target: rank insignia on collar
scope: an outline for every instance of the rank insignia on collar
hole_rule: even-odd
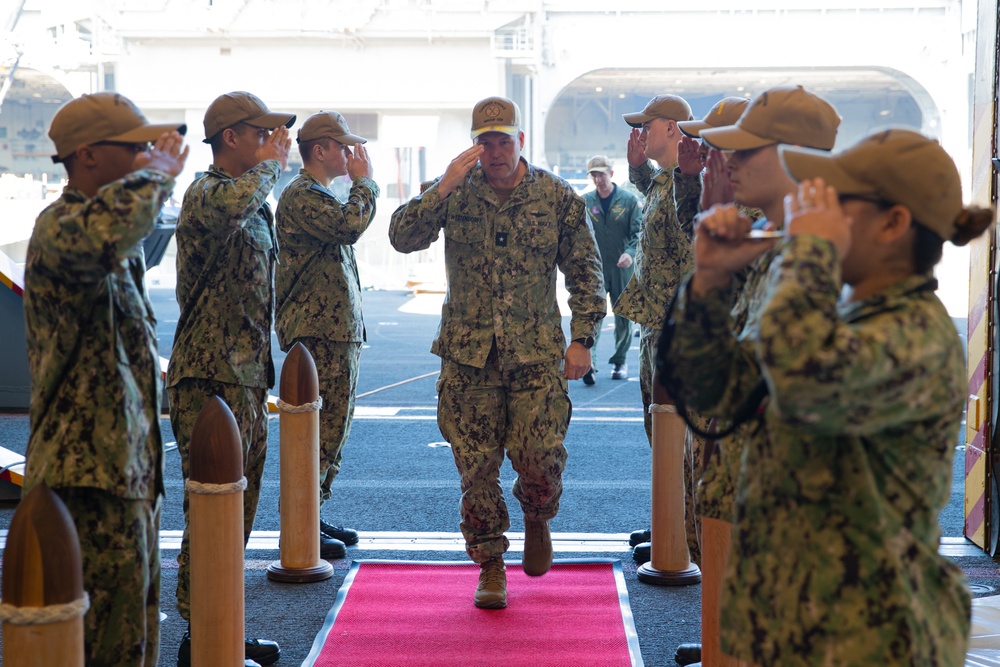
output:
[[[495,246],[506,247],[508,238],[508,232],[497,232],[495,236]]]

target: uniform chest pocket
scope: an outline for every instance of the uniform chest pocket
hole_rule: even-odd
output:
[[[447,239],[460,243],[467,244],[482,244],[485,238],[485,222],[480,218],[466,219],[453,217],[448,219],[444,229],[444,234]]]
[[[270,280],[269,268],[274,247],[269,231],[261,225],[244,227],[239,233],[243,252],[239,253],[244,257],[240,261],[241,266],[236,269],[243,282],[258,284],[269,284]]]
[[[647,221],[641,233],[644,238],[644,244],[648,247],[658,249],[665,249],[671,247],[669,226],[676,225],[671,219],[671,215],[666,206],[660,206],[660,197],[647,199],[647,206],[651,206],[651,214],[647,217]]]
[[[554,219],[546,215],[533,215],[529,214],[516,229],[514,236],[515,242],[519,245],[535,248],[547,248],[557,244],[559,238],[558,227]]]

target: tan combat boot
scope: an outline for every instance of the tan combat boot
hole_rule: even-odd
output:
[[[502,609],[507,606],[506,597],[506,575],[504,562],[502,556],[496,556],[481,565],[478,583],[475,593],[474,603],[476,607],[484,609]]]
[[[551,567],[553,555],[548,520],[530,519],[525,516],[525,540],[522,564],[523,571],[530,576],[539,576],[545,574]]]

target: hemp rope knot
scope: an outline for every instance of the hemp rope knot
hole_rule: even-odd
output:
[[[74,619],[83,616],[90,607],[89,595],[85,591],[82,598],[68,603],[52,605],[41,607],[20,607],[7,603],[0,603],[0,621],[17,625],[39,625],[55,623]]]
[[[244,491],[247,487],[247,481],[245,477],[241,477],[239,481],[222,484],[215,484],[198,482],[190,479],[186,480],[186,489],[191,493],[196,493],[206,495],[224,495]]]
[[[292,406],[278,398],[276,404],[280,411],[291,414],[297,414],[318,411],[322,409],[323,403],[322,397],[318,397],[316,401],[297,406]]]

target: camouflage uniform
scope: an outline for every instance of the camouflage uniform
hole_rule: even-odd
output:
[[[557,267],[565,274],[571,312],[571,339],[592,337],[605,309],[600,260],[582,201],[563,180],[529,164],[521,182],[502,205],[477,164],[455,191],[442,201],[436,184],[395,211],[390,226],[390,242],[402,253],[428,248],[444,229],[448,289],[439,330],[430,351],[443,358],[439,385],[438,424],[451,446],[462,481],[462,528],[471,560],[481,563],[507,550],[508,542],[503,533],[509,525],[498,477],[505,449],[518,476],[514,491],[527,518],[549,519],[557,513],[566,451],[562,443],[569,420],[571,407],[562,370],[566,344],[556,297]]]
[[[698,301],[679,299],[670,357],[694,407],[724,416],[763,377],[771,395],[761,427],[746,448],[736,502],[735,558],[728,562],[722,604],[722,642],[725,653],[762,665],[962,665],[969,628],[970,603],[961,571],[937,552],[941,532],[936,519],[950,492],[951,463],[964,400],[964,355],[951,319],[934,293],[934,280],[925,275],[908,278],[864,301],[837,305],[840,283],[838,259],[832,243],[806,236],[790,239],[770,268],[763,311],[752,340],[731,337],[730,290],[719,290]]]
[[[280,248],[276,277],[277,300],[275,326],[280,346],[286,351],[299,341],[311,352],[317,369],[323,406],[320,416],[320,503],[331,499],[331,486],[340,469],[343,448],[349,435],[353,415],[361,346],[366,339],[361,307],[362,296],[353,246],[373,221],[380,188],[369,178],[358,178],[353,182],[348,202],[343,204],[305,168],[282,192],[276,212],[277,230]]]
[[[639,375],[645,429],[648,440],[652,445],[652,423],[649,407],[652,402],[652,376],[655,365],[655,346],[668,307],[684,275],[693,268],[692,238],[693,222],[701,192],[701,183],[698,175],[683,175],[677,167],[654,171],[648,161],[637,168],[629,167],[629,180],[647,196],[643,209],[643,224],[635,259],[633,277],[614,306],[614,313],[640,324]],[[696,495],[697,481],[702,470],[701,459],[703,444],[688,431],[685,436],[684,459],[685,499],[685,521],[689,551],[693,562],[700,563],[700,527],[697,518]]]
[[[163,452],[159,425],[160,383],[154,314],[143,284],[145,270],[141,241],[153,228],[155,219],[173,187],[174,179],[159,171],[139,170],[101,188],[91,200],[72,186],[38,216],[26,256],[24,304],[32,397],[24,493],[43,482],[61,496],[76,524],[84,566],[83,581],[92,605],[84,620],[87,664],[98,665],[156,665],[158,658],[160,568],[158,542],[160,503],[163,493]]]
[[[585,194],[584,199],[593,227],[596,242],[602,258],[604,284],[612,304],[616,302],[633,273],[633,267],[619,268],[617,263],[623,252],[635,257],[641,219],[639,202],[633,194],[615,186],[608,205],[608,214],[604,213],[599,194],[595,189]],[[614,315],[615,349],[608,363],[613,364],[624,364],[632,340],[632,322],[626,318]],[[595,338],[595,350],[600,331],[598,326],[598,334]],[[592,365],[597,366],[592,355]]]
[[[244,536],[248,540],[256,513],[267,444],[267,389],[275,383],[270,338],[274,296],[274,266],[277,250],[272,214],[266,198],[280,175],[280,162],[267,159],[236,179],[214,165],[187,188],[177,228],[177,299],[180,311],[167,378],[173,432],[176,438],[186,481],[192,425],[205,400],[215,393],[228,403],[240,428],[244,452],[244,473],[249,484],[244,494]],[[178,562],[178,608],[183,618],[189,619],[189,587],[190,583],[187,502],[185,493],[185,530]]]
[[[739,475],[743,449],[754,439],[754,434],[760,427],[759,420],[752,420],[739,427],[731,436],[716,442],[712,453],[705,462],[705,468],[698,490],[697,500],[699,514],[704,517],[716,519],[730,523],[734,523],[736,486]],[[733,334],[741,341],[752,341],[757,337],[760,317],[765,302],[769,267],[780,250],[776,247],[759,257],[735,278],[730,291],[735,295],[735,303],[730,315]],[[731,422],[723,417],[717,426],[724,428]],[[750,213],[759,213],[758,209],[751,209]],[[681,287],[682,293],[686,288],[686,283]]]

